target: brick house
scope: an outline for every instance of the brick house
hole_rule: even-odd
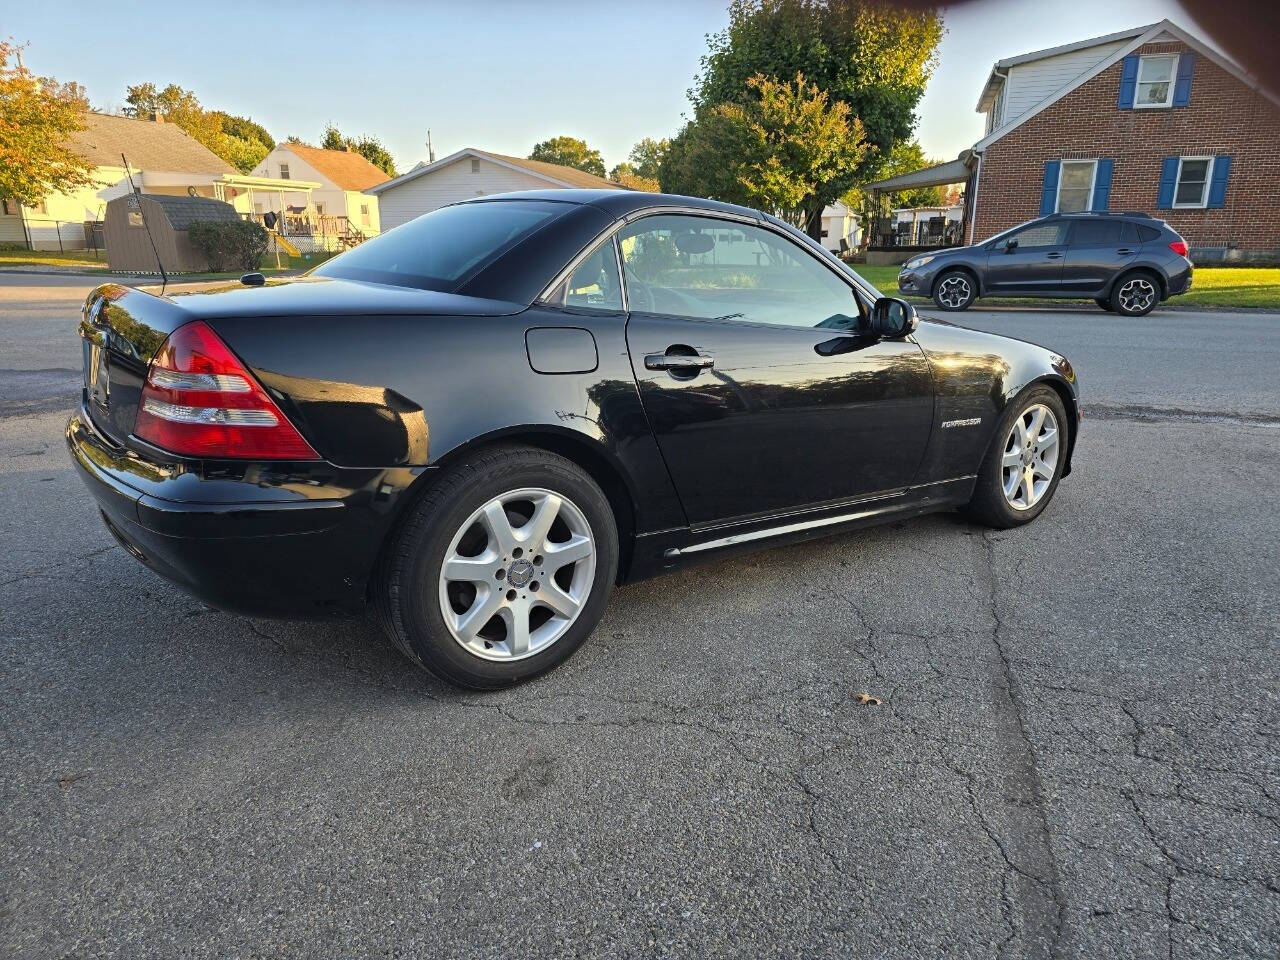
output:
[[[1058,211],[1094,209],[1143,210],[1167,221],[1186,238],[1200,261],[1280,258],[1280,102],[1233,62],[1167,20],[1147,27],[1015,58],[995,65],[977,107],[988,116],[987,135],[974,146],[967,197],[971,239],[982,239],[1028,219]]]
[[[1058,211],[1105,210],[1144,211],[1167,221],[1187,239],[1197,262],[1280,261],[1280,101],[1234,62],[1166,19],[1158,23],[1002,60],[994,65],[976,106],[986,118],[985,136],[955,161],[867,186],[879,192],[965,182],[965,243],[977,242],[1024,221]]]

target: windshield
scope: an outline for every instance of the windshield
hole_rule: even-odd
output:
[[[560,202],[511,200],[471,202],[440,208],[365,242],[314,269],[313,275],[391,284],[454,293],[475,272],[556,217],[572,209],[572,205]]]

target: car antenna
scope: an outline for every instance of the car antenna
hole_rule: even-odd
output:
[[[137,201],[141,218],[156,259],[162,278],[162,295],[167,285],[167,275],[153,237],[142,201],[142,195],[138,187],[134,184],[129,163],[123,151],[121,156],[132,191]]]

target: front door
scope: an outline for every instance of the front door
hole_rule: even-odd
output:
[[[987,269],[984,293],[989,296],[1016,294],[1020,295],[1050,293],[1057,290],[1061,281],[1066,249],[1067,222],[1060,220],[1051,220],[1031,224],[992,242],[988,248]]]
[[[752,224],[693,216],[651,216],[627,227],[619,234],[630,313],[626,336],[644,407],[691,525],[778,514],[898,491],[910,485],[923,455],[933,420],[933,386],[927,359],[911,339],[882,341],[867,333],[867,307],[843,276],[787,236]]]

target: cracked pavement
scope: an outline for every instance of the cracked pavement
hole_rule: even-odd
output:
[[[1184,314],[1153,314],[1137,327],[1094,313],[969,312],[963,322],[1061,347],[1082,374],[1086,419],[1074,471],[1038,522],[1015,531],[986,531],[947,514],[719,562],[618,590],[594,638],[557,673],[502,694],[458,693],[414,671],[366,622],[311,624],[253,620],[208,611],[123,554],[100,525],[67,461],[59,434],[71,401],[58,377],[0,378],[0,633],[4,722],[0,732],[0,956],[13,957],[481,956],[1275,957],[1280,950],[1280,585],[1280,388],[1280,317],[1226,314],[1211,338]],[[0,330],[13,370],[73,369],[73,313],[22,314],[28,301],[0,285]],[[1154,360],[1137,347],[1161,337]]]

